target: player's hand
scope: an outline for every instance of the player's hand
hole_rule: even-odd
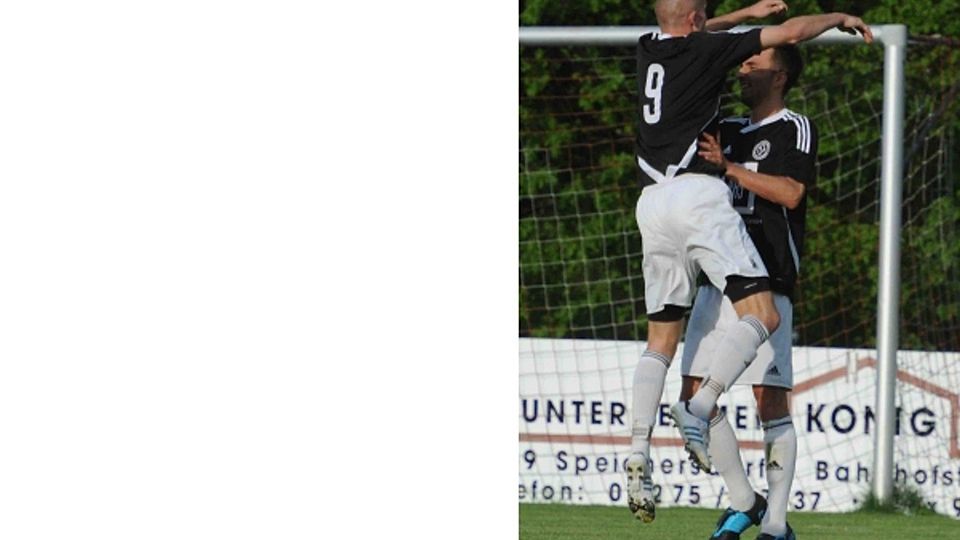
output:
[[[787,11],[788,7],[786,3],[780,0],[762,0],[747,8],[750,17],[756,19],[761,19],[772,15],[785,13]]]
[[[847,15],[845,15],[843,20],[837,28],[842,31],[850,34],[855,35],[859,32],[868,44],[873,42],[873,35],[868,25],[867,25],[858,17]]]
[[[698,155],[705,160],[719,166],[725,170],[727,166],[726,160],[722,152],[719,141],[709,133],[702,133],[700,141],[698,143],[699,148]]]

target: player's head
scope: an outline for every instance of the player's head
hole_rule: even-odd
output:
[[[741,66],[738,72],[738,78],[741,84],[741,99],[747,105],[752,107],[773,96],[783,99],[788,91],[795,85],[803,69],[803,60],[798,48],[793,45],[784,45],[777,47],[763,50],[758,54],[747,59]]]
[[[705,28],[706,20],[706,0],[656,0],[655,11],[658,23],[662,31],[676,35],[686,35],[692,32],[701,31]]]

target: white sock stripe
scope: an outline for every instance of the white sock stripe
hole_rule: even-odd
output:
[[[781,418],[762,423],[762,427],[764,431],[771,430],[779,427],[793,424],[792,417],[789,416]]]
[[[770,336],[769,332],[761,322],[755,317],[751,315],[748,315],[741,319],[741,322],[744,322],[752,326],[759,336],[761,340],[761,343],[766,341]]]
[[[638,437],[645,440],[650,440],[653,429],[654,426],[644,425],[639,421],[635,421],[632,427],[631,433],[632,437]]]
[[[671,359],[665,355],[656,351],[647,350],[642,353],[642,355],[659,361],[665,366],[669,368],[671,364]]]
[[[701,386],[707,388],[716,393],[717,397],[721,394],[726,390],[722,382],[713,379],[708,376],[703,382]]]
[[[726,420],[726,414],[724,410],[720,409],[717,414],[711,419],[709,424],[711,428],[717,425]]]

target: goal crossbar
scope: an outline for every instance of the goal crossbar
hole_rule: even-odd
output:
[[[657,26],[542,26],[538,27],[519,27],[519,44],[523,46],[545,47],[556,46],[634,46],[641,35],[659,31]],[[902,25],[871,25],[870,28],[874,36],[874,44],[906,44],[906,27]],[[831,29],[806,43],[817,45],[845,44],[862,43],[862,38],[858,35],[852,35],[836,29]],[[759,26],[739,26],[730,31],[738,32],[748,31]]]
[[[905,82],[904,74],[907,40],[907,26],[898,24],[870,26],[876,44],[884,46],[884,86],[883,103],[878,292],[877,305],[877,329],[878,383],[876,397],[876,421],[873,492],[882,503],[892,500],[894,483],[894,440],[896,425],[895,393],[899,336],[900,261]],[[654,26],[585,27],[569,26],[565,27],[519,27],[519,45],[527,47],[578,46],[633,46],[642,34],[659,31]],[[815,45],[849,44],[862,43],[862,37],[831,29],[808,43]],[[746,31],[756,26],[741,26],[732,31]]]

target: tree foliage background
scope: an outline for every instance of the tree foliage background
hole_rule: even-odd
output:
[[[632,145],[637,109],[633,48],[544,48],[520,47],[520,166],[519,201],[520,227],[520,336],[645,339],[640,236],[632,214],[639,192]],[[788,107],[816,119],[820,133],[818,184],[809,194],[808,230],[794,317],[797,345],[874,347],[876,324],[880,155],[883,54],[882,46],[804,46],[806,65],[800,86],[788,96]],[[960,184],[956,179],[960,124],[960,0],[912,0],[868,2],[793,0],[788,16],[835,11],[857,14],[869,24],[906,23],[911,36],[906,65],[907,86],[901,288],[901,348],[960,351]],[[577,25],[655,25],[651,0],[586,0],[582,1],[526,0],[520,3],[520,26]],[[710,15],[734,11],[749,2],[707,2]],[[731,78],[731,94],[724,99],[725,113],[742,113]]]

